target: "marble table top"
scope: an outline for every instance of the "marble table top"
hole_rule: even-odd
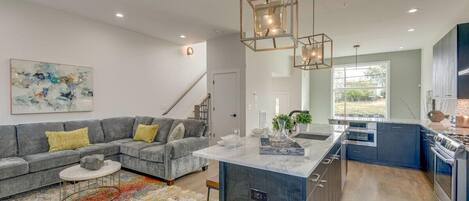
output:
[[[344,133],[346,126],[340,125],[333,125],[314,124],[309,125],[308,132],[316,134],[329,135],[331,136],[324,141],[318,140],[313,140],[294,138],[305,150],[305,156],[290,156],[268,155],[260,155],[259,152],[260,139],[256,137],[246,137],[242,138],[242,146],[231,149],[216,145],[194,152],[193,155],[199,157],[230,163],[244,166],[266,170],[300,177],[308,177],[313,171],[333,146],[340,138]]]
[[[60,172],[59,175],[62,180],[69,181],[84,181],[98,178],[107,176],[117,172],[121,169],[121,163],[114,161],[110,160],[106,160],[105,162],[104,160],[104,165],[101,169],[97,170],[90,170],[80,167],[80,165],[76,165],[66,169]]]

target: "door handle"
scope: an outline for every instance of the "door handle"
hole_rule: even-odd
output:
[[[435,155],[437,157],[444,162],[450,165],[452,165],[456,162],[455,161],[454,159],[449,159],[445,157],[441,154],[433,147],[430,148],[431,150]]]
[[[235,114],[231,114],[230,116],[235,117],[237,117],[237,114],[233,113]]]

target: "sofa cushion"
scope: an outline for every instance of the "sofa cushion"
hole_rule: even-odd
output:
[[[163,143],[167,143],[167,139],[171,129],[174,120],[173,119],[165,118],[154,118],[152,124],[156,124],[160,125],[160,127],[156,137],[155,141]]]
[[[145,148],[140,151],[140,159],[148,161],[162,163],[164,162],[165,146],[165,145],[161,144],[163,145],[150,146],[152,147]]]
[[[135,136],[138,126],[138,125],[142,124],[143,125],[151,125],[153,121],[153,117],[143,116],[137,116],[135,119],[133,127],[133,135],[131,136]]]
[[[140,150],[145,148],[161,144],[160,142],[148,143],[140,141],[133,141],[135,142],[131,142],[125,143],[120,145],[120,151],[123,155],[124,154],[138,158],[139,158],[139,156]]]
[[[205,148],[209,146],[209,141],[207,137],[188,137],[190,138],[186,138],[179,140],[173,141],[166,144],[166,148],[171,157],[171,159],[175,159],[183,157],[192,154],[192,152]]]
[[[130,142],[133,142],[133,139],[131,138],[127,138],[123,139],[117,140],[110,142],[110,144],[120,145],[119,146],[122,144]]]
[[[34,123],[32,124],[21,124],[16,126],[17,130],[17,136],[19,151],[19,156],[22,156],[34,154],[48,152],[49,148],[48,140],[45,133],[47,131],[64,131],[63,123]]]
[[[109,156],[119,154],[120,149],[119,145],[110,143],[101,143],[97,144],[94,144],[86,147],[80,148],[75,151],[78,151],[80,154],[80,158],[84,157],[85,156],[96,154],[102,154],[105,156]]]
[[[18,176],[29,173],[28,172],[28,164],[24,159],[16,157],[12,157],[8,158],[1,158],[0,161],[0,180],[1,180]]]
[[[88,133],[90,141],[92,144],[103,143],[104,141],[104,133],[101,124],[102,123],[98,120],[87,120],[83,121],[72,121],[66,122],[64,123],[64,127],[65,131],[71,131],[87,127],[88,129]]]
[[[4,158],[16,156],[18,151],[17,147],[16,130],[15,126],[0,126],[0,140],[1,144],[0,149],[0,158]]]
[[[105,138],[105,142],[109,142],[121,139],[132,137],[133,126],[134,122],[134,118],[128,117],[121,117],[117,118],[112,118],[101,120]]]
[[[199,120],[194,120],[189,119],[185,120],[174,120],[173,125],[172,123],[171,132],[179,123],[183,123],[185,128],[185,133],[184,137],[186,138],[191,137],[199,137],[203,136],[206,128],[205,129],[206,126],[204,122]]]
[[[66,150],[67,151],[52,152],[48,153],[50,152],[28,155],[24,156],[24,158],[29,164],[29,171],[32,172],[36,172],[49,169],[63,166],[79,162],[80,158],[80,154],[78,151]]]

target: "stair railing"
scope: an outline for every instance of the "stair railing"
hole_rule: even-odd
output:
[[[195,85],[207,75],[207,72],[204,72],[188,89],[169,107],[162,115],[163,116],[167,115],[185,96],[195,87]]]

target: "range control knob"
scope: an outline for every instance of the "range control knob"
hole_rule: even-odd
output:
[[[439,136],[434,136],[434,140],[437,142],[442,142],[443,140],[443,138]]]

